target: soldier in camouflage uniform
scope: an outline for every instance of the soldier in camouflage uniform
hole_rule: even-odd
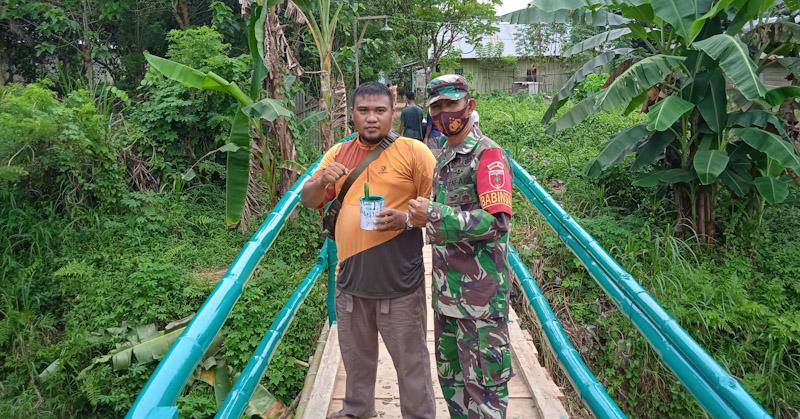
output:
[[[433,246],[433,299],[436,357],[439,379],[452,418],[505,418],[508,401],[507,382],[512,376],[507,320],[508,312],[509,282],[505,265],[512,212],[511,193],[512,180],[507,156],[497,144],[487,137],[472,129],[471,113],[475,108],[475,100],[470,97],[467,84],[462,76],[446,75],[435,79],[427,86],[429,112],[447,140],[435,168],[431,200],[419,197],[409,202],[411,222],[416,226],[425,226],[428,240]]]

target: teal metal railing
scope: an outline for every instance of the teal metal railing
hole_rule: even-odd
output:
[[[228,394],[215,417],[219,419],[226,418],[240,418],[244,412],[251,397],[268,366],[274,352],[292,321],[298,309],[312,288],[318,278],[328,265],[328,258],[330,249],[335,247],[335,243],[326,240],[320,252],[315,265],[297,288],[278,314],[259,344],[250,360]]]
[[[521,259],[515,247],[509,243],[508,262],[520,284],[528,300],[532,307],[546,339],[556,358],[582,399],[595,416],[600,419],[617,419],[626,417],[615,402],[608,394],[605,388],[587,367],[569,339],[546,298],[541,291],[537,283]]]
[[[512,159],[515,184],[533,204],[562,240],[581,261],[605,292],[634,324],[665,363],[695,397],[706,411],[714,417],[770,418],[768,414],[737,381],[720,366],[657,302],[639,283],[614,260],[596,240],[567,213],[558,204],[524,168]]]
[[[236,302],[243,292],[245,284],[264,255],[274,242],[290,214],[298,205],[303,184],[307,181],[319,165],[320,160],[316,161],[282,197],[273,210],[244,247],[180,336],[173,343],[165,357],[161,361],[130,409],[126,418],[168,418],[177,417],[176,401],[214,337],[218,334]],[[273,324],[287,326],[296,311],[296,307],[281,312]],[[336,247],[326,243],[324,248],[329,271],[335,272],[335,251],[331,259],[329,249]],[[253,371],[266,367],[262,360],[253,361]],[[230,408],[238,407],[245,393],[243,391],[233,399],[237,403]],[[270,335],[265,337],[266,345],[270,345],[274,336]],[[240,385],[247,385],[246,389],[250,389],[252,377]],[[333,288],[328,289],[329,294],[333,294]]]
[[[769,416],[736,381],[719,366],[597,242],[555,202],[551,196],[516,161],[512,161],[516,184],[622,311],[636,326],[663,360],[713,417],[765,418]],[[213,339],[220,331],[253,271],[275,240],[289,215],[298,205],[302,186],[320,164],[318,160],[298,180],[282,198],[240,253],[181,335],[173,344],[150,378],[128,413],[127,418],[177,418],[176,400]],[[328,273],[328,318],[331,323],[335,321],[334,295],[337,259],[335,242],[326,239],[314,266],[278,314],[220,408],[217,418],[236,418],[241,416],[259,381],[268,367],[272,356],[300,306],[318,278],[327,267]],[[568,339],[551,308],[513,246],[510,246],[509,264],[514,271],[542,326],[547,341],[575,387],[594,414],[601,418],[624,418],[623,413],[588,369]]]

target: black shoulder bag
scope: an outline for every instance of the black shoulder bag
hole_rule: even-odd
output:
[[[359,164],[350,173],[346,179],[338,195],[327,207],[323,216],[323,222],[324,234],[333,239],[335,238],[335,228],[339,213],[344,199],[353,183],[368,165],[373,161],[399,137],[396,133],[390,132],[388,136],[381,141],[376,148],[363,158]]]

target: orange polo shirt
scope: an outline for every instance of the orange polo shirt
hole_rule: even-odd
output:
[[[380,232],[360,229],[360,199],[363,195],[364,183],[368,181],[370,194],[384,196],[386,207],[406,212],[409,200],[421,196],[430,197],[433,173],[436,161],[428,147],[420,141],[400,136],[366,168],[353,183],[342,205],[336,225],[336,239],[339,262],[338,286],[342,291],[366,298],[397,298],[414,292],[424,279],[424,268],[422,262],[422,233],[420,229]],[[364,144],[357,138],[335,145],[326,152],[318,169],[310,180],[316,180],[331,162],[337,162],[352,170],[376,145]],[[326,190],[325,198],[320,208],[336,197],[347,176],[343,176]]]

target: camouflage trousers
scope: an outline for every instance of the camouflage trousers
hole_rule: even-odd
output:
[[[434,313],[434,327],[436,351],[436,359],[439,381],[444,397],[447,401],[450,417],[455,419],[492,418],[505,418],[508,401],[507,381],[513,376],[509,343],[508,325],[506,319],[471,319],[455,318]]]

